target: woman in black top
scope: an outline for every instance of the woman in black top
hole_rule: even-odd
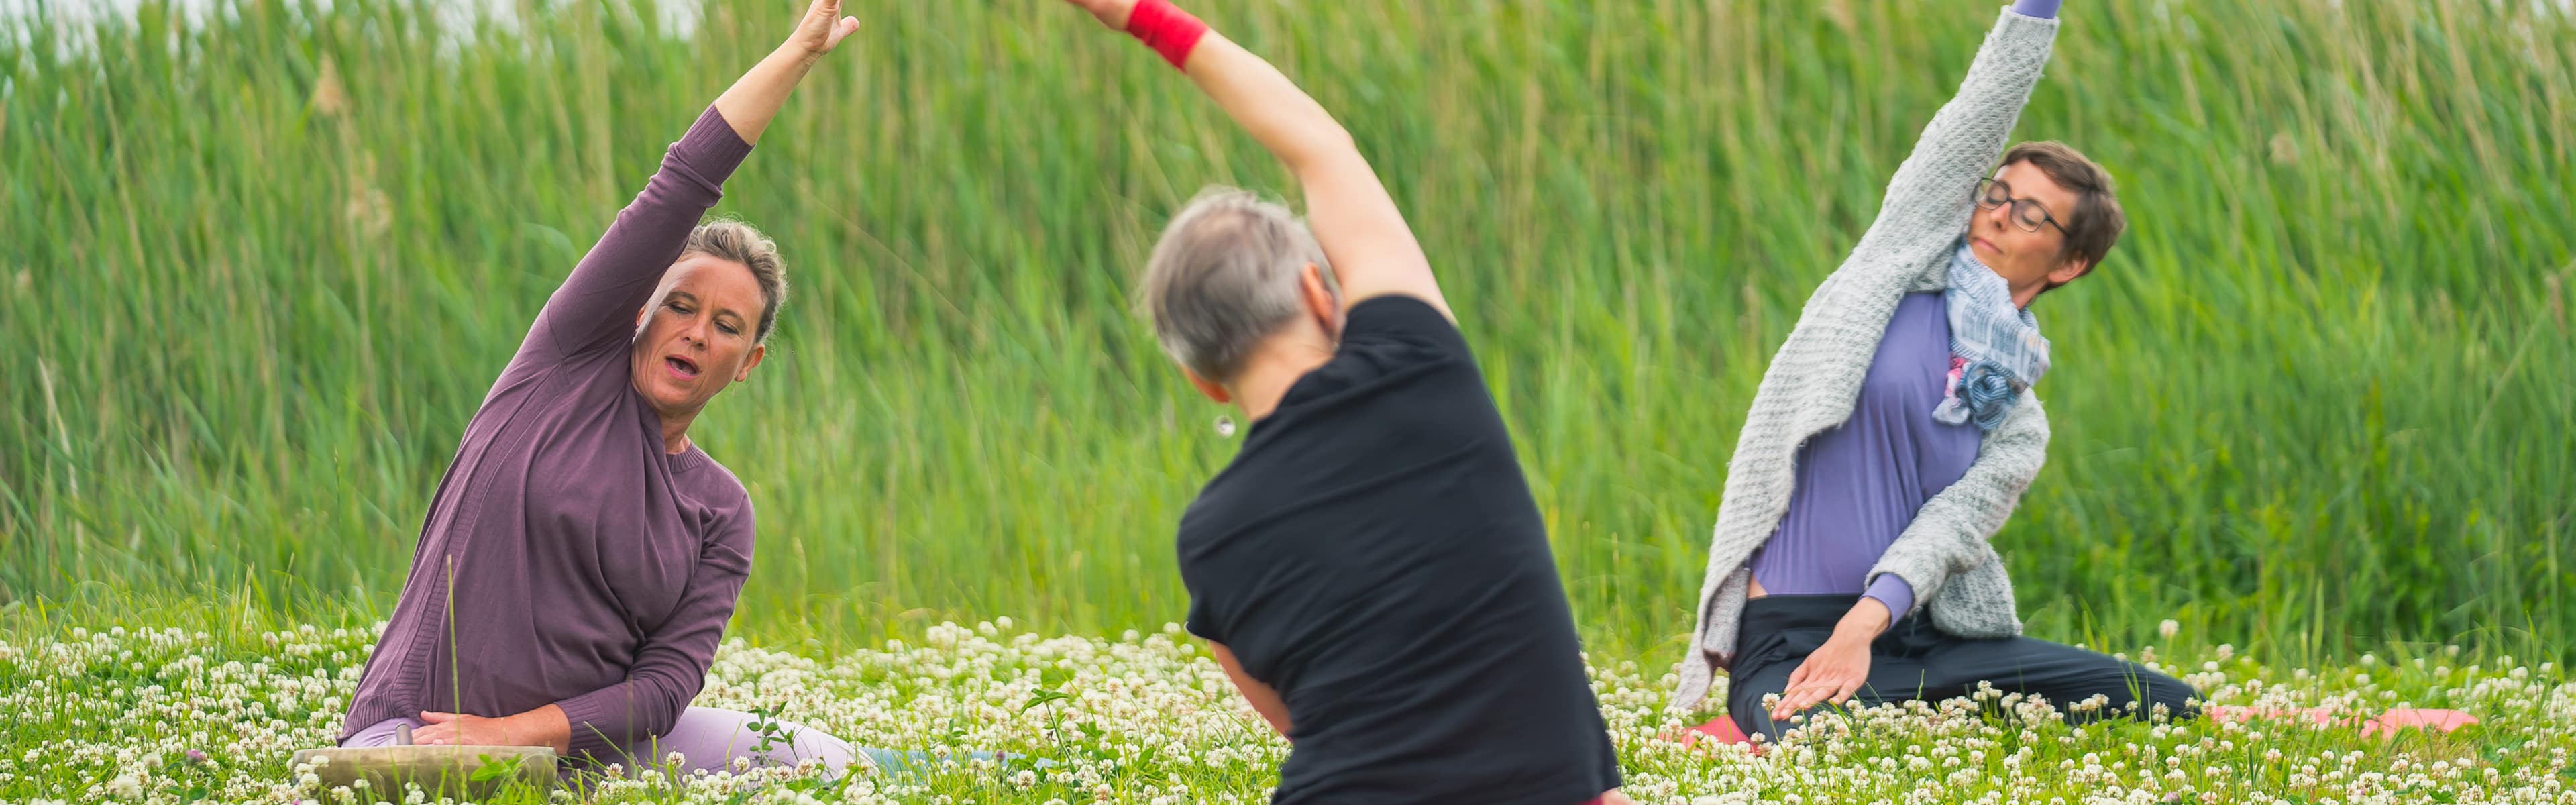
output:
[[[1308,221],[1239,189],[1205,192],[1170,222],[1147,265],[1146,302],[1160,342],[1208,398],[1237,406],[1252,424],[1240,453],[1184,513],[1178,540],[1180,567],[1193,599],[1187,621],[1252,705],[1294,745],[1273,802],[1460,802],[1562,805],[1615,800],[1620,777],[1540,519],[1500,418],[1415,238],[1346,130],[1277,70],[1161,0],[1068,0],[1159,50],[1290,168],[1307,194]]]

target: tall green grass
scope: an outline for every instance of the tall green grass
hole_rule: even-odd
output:
[[[2055,418],[2051,462],[2001,535],[2033,634],[2137,643],[2168,616],[2248,646],[2324,651],[2397,640],[2534,643],[2565,657],[2576,627],[2576,342],[2567,329],[2576,261],[2576,24],[2562,6],[2516,2],[2077,2],[2018,136],[2069,140],[2116,171],[2134,227],[2101,271],[2038,305],[2061,358],[2041,393]],[[799,2],[713,4],[689,33],[628,2],[528,3],[461,36],[429,4],[220,1],[198,26],[164,5],[73,31],[39,13],[0,25],[0,403],[0,597],[74,596],[82,586],[269,589],[383,605],[397,589],[428,497],[466,421],[544,298],[700,108],[780,37]],[[1155,626],[1184,609],[1168,542],[1181,508],[1233,451],[1129,311],[1132,277],[1164,216],[1205,183],[1294,191],[1279,168],[1149,53],[1052,1],[853,4],[866,27],[801,87],[721,205],[784,243],[795,287],[768,363],[700,420],[695,437],[748,484],[762,524],[756,570],[738,622],[790,634],[873,630],[917,616],[1009,614],[1049,630]],[[1672,652],[1686,631],[1728,453],[1756,379],[1805,298],[1866,227],[1887,176],[1957,82],[1993,13],[1987,3],[1208,3],[1201,15],[1295,76],[1354,130],[1423,238],[1512,425],[1586,630],[1613,651]]]

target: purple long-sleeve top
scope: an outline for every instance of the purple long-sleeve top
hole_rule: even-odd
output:
[[[1751,558],[1753,576],[1767,594],[1861,594],[1884,603],[1894,618],[1910,613],[1915,597],[1910,585],[1894,573],[1869,581],[1869,570],[1906,529],[1924,504],[1963,476],[1979,454],[1981,432],[1971,424],[1941,424],[1932,415],[1946,394],[1951,355],[1945,297],[1937,293],[1916,293],[1901,299],[1876,350],[1848,421],[1805,442],[1797,455],[1795,488],[1778,530]]]
[[[754,513],[740,481],[695,446],[667,454],[659,418],[630,382],[629,351],[638,316],[725,180],[752,149],[712,107],[668,151],[659,170],[546,303],[518,351],[467,426],[459,449],[435,492],[401,596],[353,696],[342,737],[384,720],[433,710],[499,718],[557,704],[571,723],[573,752],[597,754],[667,731],[698,692],[748,572],[753,549]]]
[[[2013,12],[2026,16],[2044,19],[2054,18],[2061,5],[2061,0],[2017,0],[2012,7]]]
[[[1849,420],[1803,444],[1796,459],[1796,480],[1788,510],[1772,537],[1751,558],[1753,576],[1767,594],[1858,594],[1881,601],[1896,619],[1910,613],[1916,600],[1910,585],[1894,573],[1870,581],[1868,571],[1905,530],[1923,504],[1963,476],[1978,454],[1981,439],[1975,427],[1940,423],[1930,415],[1946,394],[1950,359],[1946,302],[1940,294],[1913,294],[1901,301],[1876,352]],[[2034,18],[2054,18],[2062,0],[2016,0],[2011,11]]]

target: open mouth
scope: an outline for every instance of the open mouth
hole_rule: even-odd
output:
[[[684,357],[674,355],[665,357],[666,368],[676,377],[685,380],[694,378],[700,374],[700,367],[693,361]]]

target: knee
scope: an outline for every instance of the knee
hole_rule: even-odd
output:
[[[2151,688],[2148,703],[2143,706],[2148,714],[2154,714],[2160,707],[2168,720],[2177,721],[2193,719],[2199,716],[2199,708],[2195,702],[2200,698],[2200,693],[2187,683],[2171,677],[2158,674],[2158,684]]]
[[[2129,680],[2131,700],[2135,703],[2137,718],[2152,720],[2161,714],[2165,720],[2177,721],[2195,718],[2199,711],[2193,703],[2199,696],[2198,691],[2188,684],[2174,677],[2142,668],[2132,668]]]
[[[857,758],[857,753],[849,743],[825,731],[798,723],[780,722],[779,725],[788,738],[786,748],[781,746],[777,760],[791,764],[807,760],[819,761],[832,775],[837,775]]]
[[[1776,741],[1777,737],[1772,720],[1768,717],[1768,713],[1755,709],[1734,708],[1729,711],[1728,718],[1741,732],[1746,739],[1759,743],[1765,743]]]

